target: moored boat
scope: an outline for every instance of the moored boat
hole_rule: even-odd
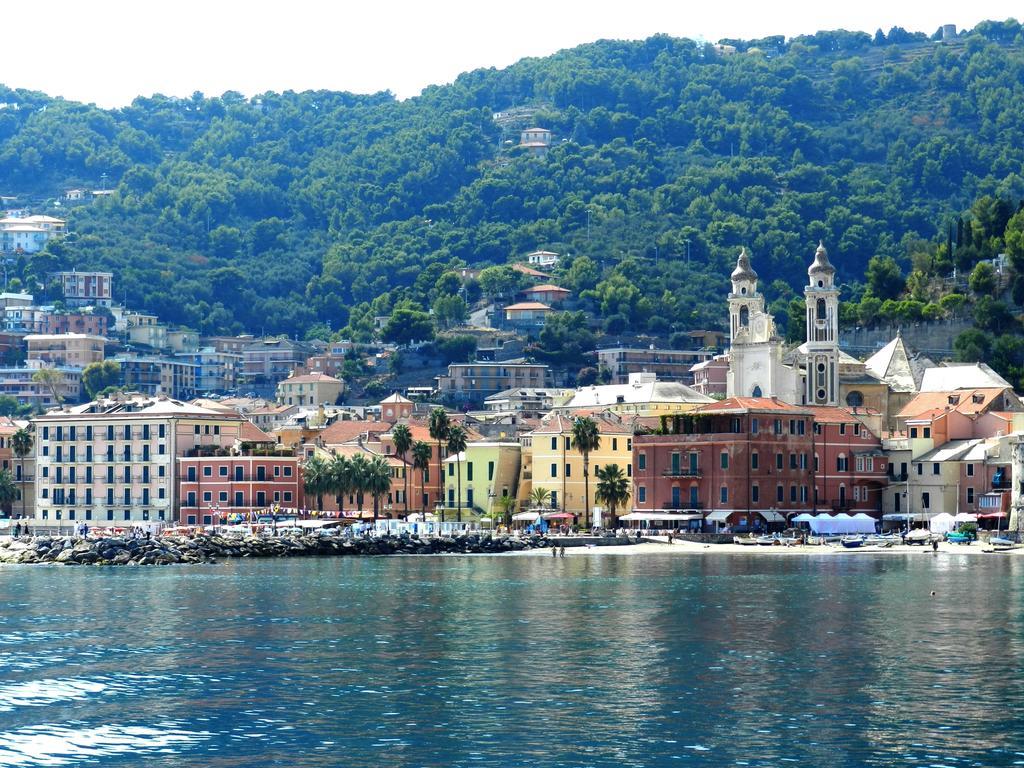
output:
[[[859,548],[865,543],[864,537],[846,537],[841,540],[842,547],[850,549]]]
[[[747,546],[755,546],[759,544],[758,539],[751,537],[746,537],[734,536],[733,542],[740,545]]]

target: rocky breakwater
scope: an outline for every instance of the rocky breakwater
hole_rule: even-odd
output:
[[[212,562],[220,558],[271,558],[275,557],[409,555],[505,553],[552,546],[547,537],[497,537],[475,534],[425,539],[413,536],[365,538],[307,535],[269,537],[253,536],[240,537],[200,534],[192,536],[171,536],[149,539],[107,537],[92,539],[53,537],[24,538],[0,543],[0,563],[88,565],[161,565]]]

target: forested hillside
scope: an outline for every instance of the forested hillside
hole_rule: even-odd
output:
[[[831,32],[794,40],[733,41],[738,53],[724,56],[691,41],[660,36],[640,42],[599,42],[500,70],[477,70],[410,100],[325,92],[140,99],[114,112],[0,86],[0,193],[43,205],[70,187],[114,187],[117,194],[66,210],[71,236],[13,267],[27,281],[58,266],[114,270],[118,298],[203,332],[254,331],[368,337],[373,315],[388,315],[396,306],[428,308],[459,287],[439,278],[452,267],[503,264],[539,247],[568,255],[559,281],[584,295],[587,307],[611,330],[664,333],[722,322],[726,277],[740,245],[749,249],[771,299],[783,305],[802,282],[816,243],[824,239],[848,295],[859,300],[867,263],[874,255],[892,257],[907,273],[915,254],[943,247],[949,226],[983,194],[1015,203],[1024,196],[1024,40],[1019,23],[985,23],[947,43],[895,29],[886,34]],[[493,113],[513,109],[555,133],[554,147],[543,160],[516,152],[521,124],[495,121]]]

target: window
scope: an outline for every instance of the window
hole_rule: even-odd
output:
[[[801,419],[797,421],[797,435],[806,435],[806,424],[805,420]]]
[[[797,485],[790,485],[790,502],[795,503],[797,499]]]
[[[724,504],[728,502],[728,486],[721,486],[720,491],[720,502]]]
[[[839,434],[841,435],[845,435],[846,433],[846,426],[848,426],[844,423],[839,424]]]
[[[550,477],[555,478],[557,478],[557,464],[553,463],[550,466]]]
[[[759,430],[759,421],[756,417],[751,420],[751,434],[757,434]]]
[[[721,466],[722,469],[729,469],[729,455],[727,452],[723,451],[720,456]]]
[[[782,452],[776,454],[776,466],[777,470],[782,470],[784,465],[784,458]]]
[[[221,465],[219,468],[219,476],[224,477],[228,476],[228,465]]]
[[[199,435],[201,434],[201,430],[200,425],[196,424],[195,426],[194,424],[194,433],[195,435]]]
[[[790,463],[790,469],[797,469],[797,460],[798,462],[797,454],[791,452],[789,455],[790,460],[789,465]]]
[[[756,471],[759,467],[759,455],[757,451],[753,451],[751,455],[751,469]]]
[[[921,505],[923,509],[930,509],[930,495],[927,491],[922,494],[922,503]]]
[[[143,424],[142,436],[144,440],[149,440],[151,436],[150,424]]]
[[[488,481],[493,481],[495,465],[493,461],[488,461]]]
[[[473,462],[466,462],[466,481],[473,481]]]
[[[285,465],[283,469],[283,473],[285,477],[291,477],[292,475],[292,467],[289,465]]]
[[[774,434],[781,435],[783,431],[782,426],[782,419],[774,419]]]
[[[813,426],[813,432],[815,435],[819,435],[822,433],[821,424],[816,422]]]
[[[913,438],[917,438],[918,436],[918,429],[915,427],[911,427],[910,432],[910,437]]]
[[[970,477],[974,477],[974,464],[968,463],[966,466],[966,476]]]
[[[637,497],[638,503],[646,503],[646,487],[641,485],[637,489]]]
[[[557,450],[557,437],[552,437],[551,440],[551,450]]]
[[[448,466],[448,476],[450,477],[454,477],[455,475],[455,467],[454,463],[448,463],[447,468]]]
[[[565,465],[564,473],[564,477],[569,478],[567,477],[571,477],[571,464],[567,463]]]
[[[227,502],[228,498],[228,492],[226,491],[220,491],[219,494],[219,502]]]
[[[131,440],[131,428],[130,424],[126,424],[123,428],[123,436],[125,440]]]
[[[240,507],[244,506],[244,501],[243,492],[237,490],[234,495],[234,507]]]
[[[165,436],[165,425],[163,424],[159,424],[158,427],[158,438],[164,438]]]
[[[794,435],[796,434],[796,419],[789,419],[789,434]]]
[[[212,467],[208,465],[204,466],[203,467],[203,473],[202,473],[204,477],[211,477],[212,475]]]
[[[618,448],[618,439],[613,437],[612,440],[612,450],[617,452]]]
[[[755,504],[759,503],[759,486],[755,484],[751,486],[751,501]]]
[[[737,417],[733,417],[731,420],[731,433],[741,433],[741,420]]]
[[[210,491],[204,491],[203,494],[203,501],[206,502],[211,502],[212,500],[212,492]]]
[[[845,454],[840,454],[837,458],[836,462],[837,462],[836,470],[839,472],[845,472],[849,471],[848,465],[849,461]]]
[[[864,472],[864,458],[861,456],[857,456],[855,463],[857,472]]]
[[[968,487],[966,493],[966,501],[968,505],[973,505],[975,501],[975,493],[973,487]]]
[[[646,453],[638,453],[638,462],[637,466],[639,471],[643,471],[646,470]]]
[[[939,475],[940,473],[940,463],[938,462],[933,462],[932,467],[932,474],[935,475]]]
[[[784,501],[784,488],[782,484],[778,484],[777,487],[776,500],[780,503]]]
[[[196,467],[192,466],[188,466],[186,476],[188,482],[196,482]],[[113,468],[107,468],[111,470]]]
[[[114,425],[108,425],[106,430],[107,436],[107,440],[110,441],[114,440]],[[113,514],[111,510],[111,515]]]
[[[924,427],[923,430],[923,438],[928,439],[926,438],[930,438],[931,434],[931,428],[929,427]]]
[[[808,486],[802,485],[800,488],[800,501],[805,504],[808,500]]]
[[[861,433],[861,426],[859,423],[855,423],[854,426],[854,435],[858,437]]]
[[[42,439],[44,440],[48,440],[49,438],[49,427],[47,426],[43,426],[42,429]]]
[[[854,501],[859,503],[860,499],[860,486],[855,486],[853,487],[854,495]]]

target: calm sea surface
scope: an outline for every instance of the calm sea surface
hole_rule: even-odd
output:
[[[1024,559],[921,555],[796,557],[696,556],[455,557],[247,561],[206,566],[147,568],[0,567],[0,766],[128,765],[169,766],[761,766],[993,766],[1024,765]]]

